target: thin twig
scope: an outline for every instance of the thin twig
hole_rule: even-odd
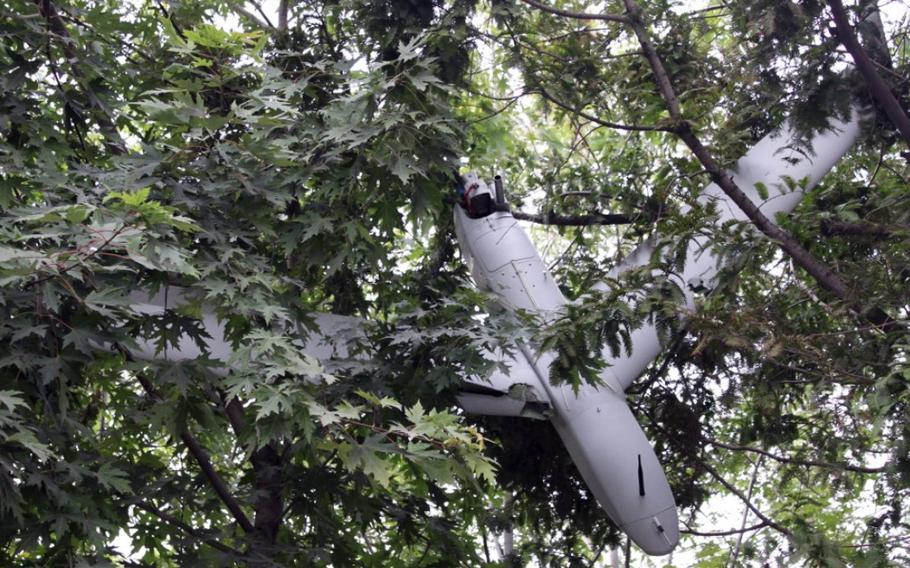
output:
[[[743,493],[721,476],[711,465],[704,461],[700,460],[702,467],[723,486],[730,492],[739,498],[756,516],[772,528],[792,538],[792,532],[788,529],[772,520],[763,513],[756,507],[751,502]]]
[[[587,113],[577,108],[574,108],[553,96],[545,89],[541,85],[532,91],[541,96],[557,106],[602,126],[618,130],[635,131],[641,131],[674,132],[674,128],[667,126],[632,125],[609,122]]]
[[[782,463],[836,470],[849,471],[864,474],[874,474],[881,473],[887,470],[887,466],[878,467],[874,468],[849,464],[841,464],[811,460],[805,460],[778,455],[763,449],[753,447],[730,444],[703,437],[704,441],[714,446],[734,451],[742,451],[755,453],[769,458]]]
[[[536,0],[521,0],[525,3],[544,12],[568,18],[576,19],[609,21],[623,23],[627,23],[628,19],[622,15],[602,14],[596,14],[580,12],[576,12],[550,7]]]
[[[743,514],[740,531],[738,535],[736,544],[731,554],[731,558],[728,565],[732,568],[735,567],[742,545],[744,531],[749,514],[749,510],[747,507],[743,512]],[[764,456],[760,456],[756,461],[753,467],[753,470],[746,496],[748,500],[751,500],[761,466],[764,460]]]

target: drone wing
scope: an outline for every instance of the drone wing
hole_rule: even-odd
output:
[[[366,358],[356,347],[365,337],[363,320],[354,317],[323,313],[311,313],[306,326],[298,322],[296,333],[301,351],[318,360],[329,370],[344,366],[347,361]],[[216,373],[227,374],[231,369],[229,363],[232,354],[235,350],[227,336],[224,323],[210,310],[204,310],[200,324],[205,333],[200,345],[189,333],[182,333],[174,343],[162,349],[151,339],[144,337],[135,337],[136,347],[130,352],[136,357],[143,360],[159,360],[177,362],[205,358],[222,364],[214,369]],[[188,290],[178,287],[169,287],[153,295],[138,292],[130,295],[132,311],[149,316],[164,316],[189,301]]]
[[[464,382],[457,399],[466,412],[473,414],[512,416],[546,419],[550,416],[550,402],[534,368],[519,351],[512,356],[504,351],[497,354],[487,353],[487,358],[497,362],[496,369],[488,378],[474,378]],[[297,324],[301,351],[317,359],[329,371],[348,366],[354,361],[367,359],[369,354],[354,348],[365,339],[364,320],[354,317],[323,313],[309,313],[307,326]],[[144,337],[137,337],[131,353],[138,359],[178,362],[206,358],[221,365],[214,367],[215,373],[226,374],[231,370],[229,364],[234,348],[226,335],[225,326],[210,309],[203,312],[200,324],[205,333],[201,346],[189,333],[182,333],[173,344],[162,350],[154,341]],[[135,293],[131,295],[133,311],[150,316],[164,316],[189,301],[188,290],[177,287],[169,287],[153,295]]]

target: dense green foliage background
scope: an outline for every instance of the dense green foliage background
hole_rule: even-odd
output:
[[[0,564],[20,566],[190,565],[413,566],[592,566],[623,539],[592,499],[548,423],[463,416],[453,402],[459,379],[491,370],[479,352],[528,332],[571,357],[554,379],[589,380],[601,364],[595,348],[654,316],[667,332],[667,352],[628,395],[665,465],[688,533],[676,558],[632,559],[642,565],[757,566],[767,565],[890,566],[910,561],[906,508],[910,483],[907,309],[910,269],[907,145],[851,70],[824,3],[813,0],[713,2],[641,1],[641,9],[688,121],[720,162],[727,165],[789,115],[807,135],[858,99],[870,105],[864,142],[789,216],[777,222],[849,284],[852,301],[827,293],[772,242],[739,223],[721,226],[693,200],[709,176],[681,142],[633,33],[623,22],[561,16],[515,1],[378,0],[284,1],[259,9],[243,2],[2,0],[0,38]],[[489,312],[493,300],[472,288],[456,248],[451,220],[453,170],[503,171],[514,208],[548,218],[616,213],[623,223],[531,228],[567,296],[578,298],[624,253],[659,230],[662,254],[648,270],[625,275],[609,294],[586,298],[550,330],[535,330],[533,320]],[[680,291],[652,274],[677,262],[689,236],[707,231],[737,266],[680,326]],[[216,310],[237,346],[237,373],[221,377],[207,359],[180,364],[133,361],[134,337],[152,338],[164,349],[184,332],[200,338],[203,305]],[[373,356],[328,370],[299,350],[300,323],[318,310],[368,319],[362,348]],[[878,36],[865,0],[850,14],[882,77],[907,109],[908,21],[891,5],[886,38]],[[178,316],[150,318],[131,311],[128,292],[155,292],[167,284],[191,288],[194,295]],[[578,13],[624,13],[623,2],[545,2]],[[856,313],[857,303],[885,311],[896,323],[881,329]],[[735,520],[713,520],[733,502]],[[639,290],[644,301],[628,306],[628,290]]]

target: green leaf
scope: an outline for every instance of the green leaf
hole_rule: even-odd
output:
[[[150,188],[146,187],[135,191],[119,192],[112,192],[105,196],[102,202],[107,203],[111,201],[118,201],[128,208],[138,208],[143,204],[147,202],[150,195]]]
[[[103,463],[95,475],[101,485],[108,489],[111,489],[119,493],[126,494],[132,493],[132,489],[126,472],[108,463]]]
[[[13,434],[6,437],[6,443],[16,443],[23,446],[30,451],[37,457],[39,461],[46,461],[55,456],[54,452],[45,444],[39,441],[32,431],[25,429],[20,429]]]
[[[16,408],[19,407],[27,408],[28,406],[22,398],[22,393],[11,390],[0,390],[0,403],[6,406],[9,411],[15,412]]]

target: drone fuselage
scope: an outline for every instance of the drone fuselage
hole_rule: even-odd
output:
[[[522,383],[536,393],[535,399],[548,401],[552,422],[592,493],[614,522],[645,552],[652,555],[669,554],[679,539],[678,517],[673,496],[657,456],[625,402],[624,391],[656,359],[663,349],[655,324],[646,322],[631,332],[632,351],[614,356],[605,348],[602,355],[607,364],[600,378],[603,386],[583,385],[576,394],[569,385],[552,385],[548,379],[553,353],[533,353],[526,344],[519,345],[522,359],[509,374],[511,383]],[[474,174],[464,176],[464,206],[455,209],[456,234],[476,285],[496,295],[503,308],[536,312],[544,320],[555,318],[566,300],[531,241],[502,202],[501,192],[494,192]],[[857,111],[851,121],[832,120],[829,129],[813,136],[806,150],[798,148],[795,132],[785,127],[766,136],[739,160],[731,173],[735,182],[768,218],[793,211],[807,192],[843,157],[860,135]],[[694,294],[712,290],[723,264],[709,237],[700,235],[688,242],[686,259],[680,272],[666,275],[682,289],[687,310],[695,307]],[[698,203],[717,212],[717,224],[746,220],[744,213],[713,183],[698,196]],[[654,238],[642,244],[607,274],[615,278],[628,269],[646,266],[652,261]],[[470,199],[480,196],[485,207],[471,207]],[[470,411],[479,402],[475,399],[462,404]],[[604,290],[609,286],[602,282],[593,288]],[[495,403],[487,400],[487,414]],[[486,207],[491,200],[499,206]]]
[[[654,451],[626,403],[624,391],[663,350],[655,326],[647,322],[631,333],[632,350],[615,357],[606,349],[602,355],[608,365],[601,374],[601,386],[585,385],[576,392],[568,385],[551,385],[548,376],[553,353],[533,351],[527,342],[521,342],[510,356],[490,352],[510,369],[507,373],[496,371],[485,379],[466,377],[459,400],[466,412],[550,419],[594,496],[612,519],[646,554],[669,554],[679,539],[677,512],[672,492]],[[475,174],[465,176],[464,207],[455,206],[457,238],[478,286],[496,295],[502,308],[536,312],[544,322],[556,317],[566,300],[533,244],[503,203],[501,192],[492,192]],[[741,159],[731,173],[737,184],[769,218],[792,211],[804,196],[852,146],[860,134],[856,115],[851,122],[832,121],[830,129],[811,138],[811,153],[803,153],[793,147],[794,134],[786,127],[764,138]],[[203,357],[218,362],[217,373],[231,372],[233,348],[213,310],[203,312],[201,324],[209,336],[202,347],[185,335],[163,352],[148,338],[137,337],[132,354],[141,359],[178,361]],[[314,331],[299,329],[301,350],[325,363],[348,357],[347,340],[362,335],[362,323],[355,318],[314,313]],[[687,310],[694,308],[694,293],[712,289],[721,266],[721,256],[713,250],[710,237],[700,236],[688,242],[688,254],[681,272],[669,275],[683,290]],[[169,295],[132,295],[134,312],[160,316],[184,301],[185,291],[171,287]],[[744,219],[743,213],[712,183],[697,198],[703,204],[713,204],[718,223]],[[653,239],[642,244],[607,274],[613,278],[632,268],[649,265],[653,251]],[[470,207],[470,198],[480,196],[477,208]]]

